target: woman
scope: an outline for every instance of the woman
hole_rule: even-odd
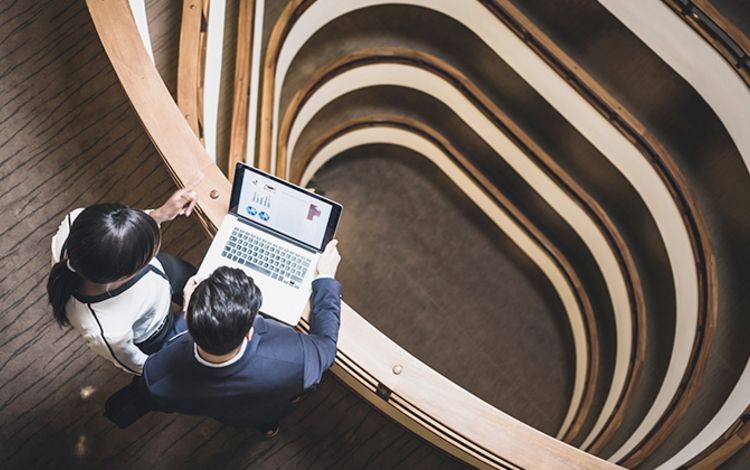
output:
[[[48,279],[47,290],[55,319],[62,326],[72,325],[84,338],[91,349],[130,373],[140,374],[148,354],[158,351],[163,343],[174,334],[175,315],[170,312],[171,302],[183,304],[182,290],[188,278],[195,274],[195,268],[186,262],[165,254],[158,254],[161,241],[159,224],[181,215],[189,216],[197,200],[196,194],[187,188],[176,192],[158,209],[147,211],[132,209],[120,204],[97,204],[84,209],[76,209],[65,217],[52,241],[53,266]]]

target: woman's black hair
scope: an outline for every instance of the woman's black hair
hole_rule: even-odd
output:
[[[60,261],[53,266],[49,276],[47,286],[48,300],[52,307],[55,320],[61,325],[69,325],[65,307],[68,301],[83,279],[97,283],[107,283],[135,274],[145,267],[156,254],[160,246],[161,237],[159,227],[153,218],[141,210],[129,208],[120,204],[96,204],[83,210],[73,223],[61,254]]]

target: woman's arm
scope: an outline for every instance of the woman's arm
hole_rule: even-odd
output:
[[[191,189],[187,188],[183,188],[178,190],[160,207],[152,210],[146,211],[159,224],[173,219],[180,215],[189,216],[197,202],[197,193]]]

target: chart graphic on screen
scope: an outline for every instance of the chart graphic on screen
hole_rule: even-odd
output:
[[[271,191],[265,191],[261,192],[254,192],[252,196],[252,202],[261,207],[269,209],[271,208]],[[268,186],[265,187],[268,188]]]
[[[268,178],[260,176],[255,176],[243,180],[239,202],[243,215],[255,222],[295,239],[319,248],[324,236],[332,208],[331,204],[325,202],[305,193],[275,182]]]
[[[307,220],[311,221],[312,220],[316,217],[320,216],[321,212],[316,205],[310,203],[307,215]]]

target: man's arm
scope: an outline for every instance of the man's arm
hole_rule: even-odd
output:
[[[340,292],[340,284],[333,278],[335,274],[340,258],[336,245],[337,241],[333,240],[326,248],[319,261],[317,269],[318,277],[313,283],[313,291],[311,301],[311,322],[309,335],[300,335],[304,354],[304,372],[303,389],[307,390],[319,383],[324,372],[333,364],[340,325],[340,313],[341,309]]]

